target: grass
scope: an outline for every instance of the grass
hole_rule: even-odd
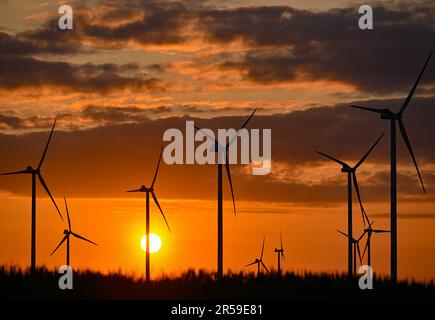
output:
[[[279,277],[276,273],[266,274],[258,277],[251,273],[230,273],[222,279],[218,280],[214,274],[198,271],[189,270],[178,277],[172,278],[164,276],[156,280],[147,283],[140,279],[118,273],[104,274],[88,270],[80,271],[74,271],[73,280],[73,290],[60,290],[58,286],[60,275],[57,270],[39,269],[32,275],[29,271],[14,267],[8,268],[0,267],[0,297],[8,299],[140,299],[189,300],[218,299],[222,300],[233,299],[297,300],[330,299],[435,299],[435,286],[434,282],[424,283],[419,283],[412,281],[402,281],[395,284],[384,278],[374,278],[374,290],[360,290],[358,286],[358,279],[349,277],[343,274],[329,274],[305,273],[301,274],[287,273]]]

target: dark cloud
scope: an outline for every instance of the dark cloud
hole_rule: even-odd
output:
[[[125,71],[134,70],[138,71],[136,66],[130,64],[126,65],[103,64],[101,65],[90,64],[76,65],[65,62],[54,62],[41,60],[29,57],[4,55],[0,55],[0,70],[2,70],[2,77],[0,77],[0,87],[6,89],[16,89],[26,87],[41,87],[45,86],[58,87],[67,91],[106,93],[111,91],[124,90],[128,89],[134,91],[145,90],[152,91],[163,90],[161,79],[153,78],[148,78],[124,76],[121,73]]]
[[[90,106],[86,106],[81,112],[81,117],[89,119],[99,124],[108,123],[112,124],[115,123],[138,122],[143,122],[146,118],[146,110],[135,107],[106,107]]]
[[[186,43],[189,35],[189,28],[194,20],[196,13],[182,2],[165,1],[161,2],[149,1],[133,1],[128,3],[105,1],[99,6],[90,6],[85,4],[77,9],[81,13],[75,16],[74,29],[69,32],[59,32],[56,19],[49,20],[41,29],[21,33],[22,37],[26,39],[51,43],[65,42],[74,47],[79,47],[86,45],[98,47],[117,48],[121,45],[128,46],[132,43],[143,45],[155,45],[178,44]]]
[[[220,63],[223,69],[232,68],[241,70],[247,79],[258,83],[271,84],[301,80],[333,80],[355,85],[359,90],[380,93],[409,90],[433,45],[435,37],[435,6],[433,2],[425,1],[414,1],[405,7],[392,3],[374,5],[375,27],[373,31],[360,31],[357,24],[359,16],[355,8],[333,9],[328,11],[314,12],[293,9],[288,7],[258,7],[211,11],[203,13],[200,25],[204,28],[208,40],[221,44],[241,39],[248,47],[243,56]],[[435,80],[433,62],[424,79],[424,85],[434,84]]]
[[[79,48],[74,47],[67,43],[61,41],[57,42],[41,41],[33,41],[26,39],[20,37],[6,32],[0,31],[0,55],[25,55],[48,54],[71,54],[80,52]]]
[[[21,118],[15,116],[1,115],[0,113],[0,128],[4,128],[2,129],[8,128],[15,129],[22,128],[23,126],[23,122]]]
[[[212,119],[189,117],[169,117],[152,120],[148,118],[152,111],[134,107],[124,108],[88,106],[76,114],[65,115],[59,118],[60,127],[66,121],[75,122],[88,119],[101,126],[95,128],[56,132],[45,169],[52,184],[57,192],[79,196],[122,196],[127,186],[144,184],[154,171],[155,158],[162,143],[163,132],[170,128],[177,128],[185,132],[185,120],[194,120],[198,126],[208,128],[238,128],[245,120],[248,114],[247,110],[239,111],[238,116],[217,117]],[[301,171],[308,175],[320,165],[329,162],[314,152],[319,149],[351,163],[357,162],[388,124],[372,115],[343,106],[316,108],[288,113],[265,116],[260,108],[248,128],[272,128],[272,173],[268,176],[252,176],[241,166],[233,166],[233,176],[237,199],[244,200],[294,202],[313,205],[330,205],[345,201],[345,178],[337,164],[337,174],[330,178],[313,183],[305,181]],[[408,154],[403,144],[399,142],[399,188],[401,201],[434,201],[435,173],[425,165],[434,163],[435,151],[433,147],[434,127],[431,120],[435,117],[434,99],[417,99],[406,113],[406,120],[415,153],[420,163],[428,194],[422,194]],[[158,182],[162,197],[212,199],[215,195],[215,165],[201,166],[197,165],[171,166],[164,165]],[[18,135],[0,134],[0,150],[8,150],[6,155],[0,158],[0,168],[7,169],[19,168],[38,158],[47,134],[38,132]],[[383,166],[377,172],[366,171],[366,165],[361,166],[360,181],[364,201],[387,201],[389,192],[388,157],[388,134],[367,160],[368,165],[378,164]],[[0,189],[23,194],[28,189],[22,180],[1,178]],[[276,172],[278,163],[286,165],[286,174],[296,176],[291,179],[281,179]],[[396,105],[397,101],[368,101],[367,105],[390,104]],[[52,120],[40,118],[47,130]],[[185,181],[191,181],[193,176],[196,182],[185,189]],[[106,182],[108,171],[112,182],[109,187]],[[74,173],[64,169],[75,167]]]
[[[50,20],[40,29],[21,33],[17,39],[4,38],[5,45],[1,50],[7,53],[42,52],[64,53],[93,48],[106,48],[117,49],[139,44],[144,46],[189,45],[192,40],[224,45],[240,40],[245,46],[244,50],[231,58],[228,53],[222,54],[216,63],[221,69],[239,69],[247,80],[262,84],[273,84],[297,81],[329,80],[351,84],[361,91],[382,94],[408,91],[411,86],[428,53],[432,49],[435,36],[435,5],[433,1],[415,0],[402,4],[396,1],[373,2],[375,30],[363,31],[358,28],[358,6],[316,12],[284,6],[270,6],[215,9],[209,5],[196,1],[100,1],[100,5],[80,7],[75,19],[74,31],[68,32],[59,32],[56,19]],[[432,62],[422,82],[422,87],[435,84],[434,66]],[[159,64],[149,67],[158,72],[165,71]]]

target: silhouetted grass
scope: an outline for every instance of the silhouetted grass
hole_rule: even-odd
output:
[[[259,277],[251,273],[230,273],[219,281],[214,274],[198,271],[188,270],[180,276],[172,278],[164,276],[147,284],[142,280],[116,272],[107,275],[92,271],[75,271],[73,279],[74,290],[60,290],[58,286],[59,275],[56,270],[51,271],[44,268],[39,269],[32,275],[27,271],[16,268],[1,268],[0,270],[0,279],[1,297],[9,299],[160,299],[168,300],[211,299],[271,299],[275,300],[290,299],[298,300],[317,299],[435,299],[435,286],[433,282],[427,283],[418,283],[411,281],[403,281],[395,284],[384,278],[378,278],[374,280],[374,290],[360,290],[358,286],[358,279],[348,277],[342,274],[324,274],[306,273],[302,274],[288,273],[279,277],[276,273],[266,274]]]

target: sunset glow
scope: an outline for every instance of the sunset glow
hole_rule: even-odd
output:
[[[162,245],[162,241],[160,237],[156,234],[152,233],[150,233],[150,253],[155,253],[157,252],[161,249]],[[147,238],[145,234],[141,239],[141,246],[142,250],[146,252],[146,240]]]
[[[391,0],[373,1],[374,30],[361,30],[358,24],[358,5],[355,1],[211,0],[119,0],[71,1],[74,29],[62,30],[58,26],[60,1],[47,0],[0,1],[0,266],[26,268],[33,266],[55,269],[65,264],[68,249],[74,270],[90,270],[107,274],[117,270],[148,281],[165,275],[177,276],[188,270],[222,273],[256,271],[256,267],[243,268],[260,254],[259,246],[265,238],[263,263],[273,272],[349,273],[352,266],[371,263],[375,276],[389,276],[396,267],[399,280],[435,281],[435,56],[431,56],[435,37],[435,1],[412,0],[400,2]],[[206,148],[207,136],[211,140],[228,128],[239,134],[231,154],[236,155],[230,164],[216,164],[219,155],[213,142]],[[352,264],[349,241],[337,229],[361,239],[361,251],[368,247],[367,220],[374,221],[373,237],[367,255]],[[68,232],[76,230],[98,244],[67,242],[52,255],[53,250]],[[286,262],[281,264],[278,250],[282,238]],[[150,254],[146,255],[146,230],[150,230]],[[66,218],[66,197],[71,213],[71,229]],[[400,113],[404,102],[410,104]],[[167,151],[171,144],[177,152]]]

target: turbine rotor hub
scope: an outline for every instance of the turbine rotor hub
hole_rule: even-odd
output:
[[[343,166],[341,170],[341,172],[348,173],[356,172],[354,171],[356,170],[348,166]]]
[[[383,119],[390,120],[398,120],[402,119],[402,115],[401,114],[392,112],[390,109],[384,109],[381,115],[382,120]]]

